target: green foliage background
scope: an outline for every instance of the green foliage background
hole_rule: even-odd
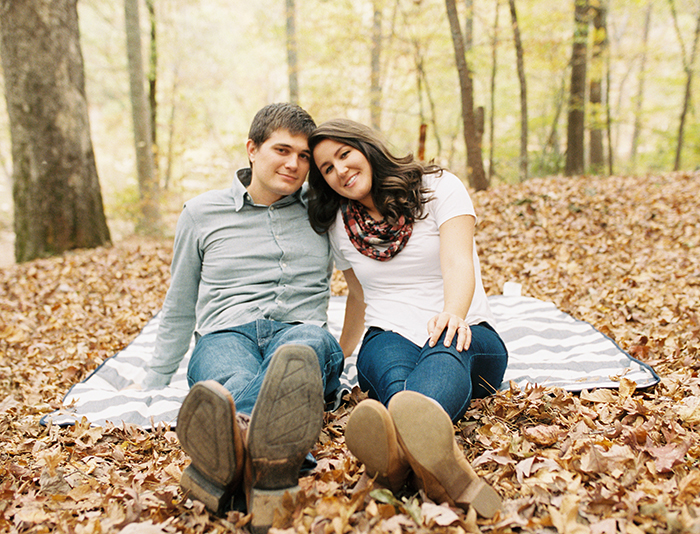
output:
[[[251,117],[264,104],[288,99],[284,2],[280,0],[156,0],[158,39],[159,167],[162,176],[170,164],[170,192],[178,202],[204,189],[228,186],[234,169],[247,163],[243,147]],[[398,151],[416,151],[420,122],[429,123],[426,156],[466,178],[466,159],[461,130],[459,87],[444,2],[440,0],[296,0],[296,15],[301,103],[320,121],[341,115],[369,123],[370,56],[373,10],[375,5],[382,11],[382,132]],[[639,148],[635,167],[630,158],[635,105],[642,53],[642,34],[647,0],[610,0],[608,18],[610,85],[614,172],[624,174],[663,171],[672,168],[685,82],[681,51],[668,2],[653,2]],[[93,140],[103,192],[110,219],[125,214],[136,184],[126,63],[123,4],[109,0],[81,0],[78,5]],[[530,176],[556,175],[562,170],[566,145],[566,105],[573,24],[573,0],[516,0],[525,56],[528,89]],[[489,151],[490,83],[493,43],[498,48],[494,119],[494,168],[496,182],[517,181],[520,126],[519,94],[511,20],[507,1],[474,2],[474,40],[468,57],[474,74],[475,105],[486,107],[485,162]],[[8,119],[3,105],[0,109],[0,211],[3,222],[11,210],[10,180],[11,158]],[[681,166],[689,170],[700,164],[700,125],[691,105]],[[698,0],[675,0],[685,49],[688,56],[698,10]],[[418,93],[417,57],[422,60],[427,81]],[[544,150],[555,123],[558,134],[558,150]],[[147,11],[141,6],[144,47],[148,40]],[[457,2],[463,22],[466,2]],[[500,23],[494,32],[497,5]]]

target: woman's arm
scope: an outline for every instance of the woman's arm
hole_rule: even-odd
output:
[[[430,346],[434,346],[442,333],[446,330],[444,345],[449,347],[456,332],[458,335],[457,350],[462,350],[468,348],[471,341],[471,333],[464,319],[469,309],[475,291],[475,277],[473,257],[473,246],[475,219],[472,215],[461,215],[445,221],[439,228],[440,236],[440,258],[443,281],[444,307],[442,312],[431,319],[428,324]]]
[[[364,321],[365,305],[363,291],[362,287],[352,268],[342,271],[348,287],[348,294],[345,311],[343,327],[339,342],[341,346],[345,358],[350,356],[359,342],[364,332]]]

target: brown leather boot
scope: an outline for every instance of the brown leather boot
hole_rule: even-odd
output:
[[[436,401],[416,392],[410,391],[403,391],[393,396],[389,403],[388,410],[394,423],[399,441],[421,487],[431,499],[439,503],[445,502],[466,509],[471,505],[482,517],[491,518],[501,507],[501,500],[497,493],[476,474],[455,441],[454,430],[450,417]]]
[[[282,500],[286,492],[294,498],[299,491],[298,480],[300,468],[306,455],[316,442],[322,428],[324,405],[321,372],[316,354],[310,347],[299,345],[284,345],[275,352],[268,368],[251,416],[246,438],[246,460],[244,480],[248,510],[252,517],[250,527],[253,534],[266,533],[273,523],[275,510],[282,511]]]
[[[235,406],[231,394],[220,384],[212,380],[195,383],[186,397],[179,411],[176,432],[183,448],[191,458],[191,464],[183,471],[180,482],[181,488],[192,498],[203,502],[209,511],[221,515],[230,508],[231,499],[241,480],[244,462],[244,450],[242,438],[236,420]]]
[[[379,402],[373,399],[366,399],[358,404],[353,410],[347,422],[345,432],[345,439],[348,449],[365,465],[365,473],[368,477],[373,478],[378,485],[389,489],[394,493],[398,492],[404,484],[408,475],[410,467],[398,442],[393,422],[387,409]]]

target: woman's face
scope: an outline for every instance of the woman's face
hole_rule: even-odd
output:
[[[313,156],[317,166],[325,180],[332,189],[343,197],[355,200],[372,207],[371,193],[372,181],[372,170],[368,159],[358,150],[346,144],[330,139],[324,139],[313,149]]]

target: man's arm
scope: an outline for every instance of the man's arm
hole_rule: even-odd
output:
[[[185,207],[178,221],[174,245],[170,286],[163,305],[153,358],[149,365],[143,388],[158,388],[167,386],[172,376],[177,370],[181,361],[188,350],[196,324],[196,306],[200,282],[202,261],[198,238],[195,231],[195,225],[189,213]]]

